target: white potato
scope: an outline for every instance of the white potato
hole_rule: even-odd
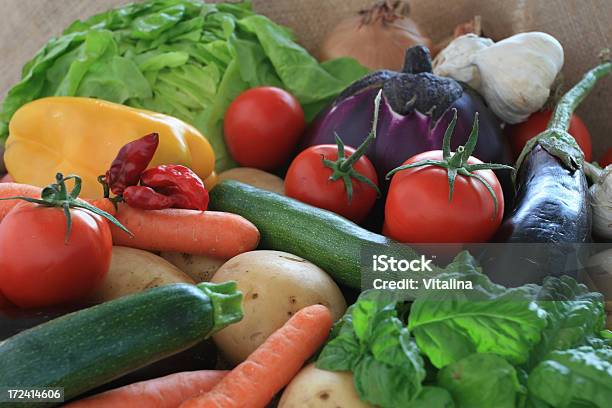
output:
[[[373,408],[373,406],[363,401],[361,401],[354,386],[352,373],[348,372],[334,372],[317,369],[314,364],[310,364],[302,369],[286,388],[282,395],[278,408]]]
[[[262,189],[274,192],[280,194],[284,194],[284,180],[275,175],[256,168],[242,167],[238,167],[222,172],[218,177],[218,182],[226,180],[235,180]]]
[[[198,283],[202,282],[209,281],[215,273],[227,260],[203,255],[197,255],[175,252],[161,252],[160,256],[168,261],[185,273]]]
[[[155,287],[177,283],[196,283],[191,278],[166,260],[152,253],[139,249],[117,246],[113,246],[111,264],[108,272],[101,286],[91,295],[91,300],[98,302],[108,301]]]
[[[328,306],[335,321],[342,316],[346,308],[346,303],[338,286],[322,269],[302,258],[285,252],[264,250],[243,253],[229,260],[216,272],[211,281],[217,283],[234,280],[244,297],[243,303],[244,317],[241,321],[228,327],[213,335],[213,339],[230,363],[238,363],[242,361],[266,340],[268,336],[278,329],[297,311],[309,305],[320,304]]]

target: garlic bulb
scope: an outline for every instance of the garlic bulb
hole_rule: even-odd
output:
[[[434,73],[439,76],[445,76],[466,83],[475,89],[480,89],[480,74],[477,67],[473,62],[473,57],[476,52],[489,47],[495,43],[490,39],[482,37],[473,34],[466,34],[455,39],[435,57],[433,63]]]
[[[519,123],[527,119],[530,114],[542,108],[550,95],[550,89],[563,64],[564,57],[562,45],[552,36],[539,32],[530,32],[517,34],[496,43],[470,34],[457,38],[434,59],[434,73],[465,82],[477,90],[485,99],[495,114],[507,123]]]
[[[592,223],[593,233],[598,237],[609,240],[612,239],[612,165],[607,166],[603,171],[587,162],[585,164],[585,172],[594,182],[590,189],[590,194],[592,213]]]

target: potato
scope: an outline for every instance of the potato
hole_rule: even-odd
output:
[[[161,252],[161,257],[165,259],[185,273],[198,283],[200,282],[209,281],[215,273],[228,259],[221,259],[203,255],[197,255],[175,252]]]
[[[337,285],[322,269],[299,257],[285,252],[265,250],[246,252],[231,259],[218,270],[211,281],[217,283],[234,280],[244,297],[243,303],[244,317],[241,321],[228,327],[213,335],[213,339],[230,363],[238,363],[242,361],[266,340],[268,336],[278,329],[296,312],[304,307],[315,304],[322,304],[329,308],[335,321],[342,316],[346,308],[346,303]]]
[[[155,287],[177,283],[195,283],[194,280],[166,260],[152,253],[138,249],[118,246],[114,246],[112,250],[112,258],[110,267],[103,283],[94,293],[90,299],[96,302],[104,302]]]
[[[218,182],[226,180],[235,180],[262,189],[274,192],[280,194],[284,194],[284,181],[280,177],[255,168],[243,167],[234,168],[221,173],[218,177]]]
[[[352,373],[348,372],[334,372],[317,369],[314,364],[310,364],[301,370],[286,388],[282,395],[278,408],[373,408],[373,406],[363,401],[361,401],[354,386]]]

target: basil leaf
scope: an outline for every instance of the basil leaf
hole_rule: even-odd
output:
[[[448,365],[438,372],[438,383],[451,393],[458,406],[468,408],[479,406],[485,407],[508,408],[514,408],[522,389],[519,383],[516,371],[513,366],[501,357],[494,354],[483,354],[471,355]]]
[[[443,296],[435,291],[426,292],[413,303],[410,314],[408,327],[414,336],[421,351],[428,356],[434,366],[441,368],[473,353],[493,353],[503,357],[512,363],[519,364],[526,362],[532,348],[541,340],[541,333],[547,323],[547,314],[533,299],[534,286],[507,289],[502,286],[491,283],[486,276],[476,272],[448,273],[441,275],[440,279],[459,279],[472,281],[473,289],[443,291]]]
[[[360,355],[360,346],[359,341],[352,330],[344,330],[335,338],[327,343],[317,359],[316,368],[332,371],[353,371],[355,364],[359,361]]]
[[[424,386],[416,398],[410,403],[409,408],[453,408],[456,406],[450,393],[446,389],[435,386]]]
[[[536,297],[537,302],[547,313],[547,325],[542,334],[542,340],[532,351],[530,360],[531,366],[546,357],[548,353],[557,350],[565,350],[585,343],[589,337],[595,336],[604,329],[606,315],[604,307],[603,297],[600,293],[590,292],[586,286],[567,276],[558,277],[552,277],[546,278],[540,291]]]
[[[529,392],[554,407],[573,407],[579,404],[583,406],[608,407],[612,398],[612,348],[593,349],[592,347],[586,346],[562,351],[557,351],[550,353],[547,359],[538,364],[529,376],[528,383]]]

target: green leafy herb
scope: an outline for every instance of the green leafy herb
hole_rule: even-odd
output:
[[[369,291],[363,293],[355,304],[348,309],[346,314],[334,330],[333,337],[325,347],[318,358],[317,367],[332,371],[352,371],[354,375],[354,384],[361,399],[384,408],[393,408],[412,407],[411,403],[421,392],[422,388],[421,384],[425,376],[424,364],[417,347],[406,328],[397,316],[396,306],[398,299],[392,292],[380,291]]]
[[[470,280],[473,284],[473,289],[446,291],[443,296],[431,291],[422,295],[412,305],[408,327],[415,337],[420,350],[429,357],[434,366],[440,368],[457,361],[473,353],[492,353],[502,356],[512,363],[519,364],[526,362],[532,349],[540,340],[542,331],[546,325],[546,313],[533,299],[534,288],[528,285],[523,287],[507,289],[493,283],[484,275],[477,272],[460,273],[445,273],[440,278]]]
[[[612,348],[593,349],[592,347],[585,346],[577,348],[552,352],[547,359],[538,364],[529,376],[528,383],[529,392],[538,398],[554,407],[573,407],[577,406],[608,407],[612,398]]]
[[[606,315],[604,307],[603,296],[596,292],[590,292],[586,286],[579,283],[567,276],[559,277],[550,277],[546,278],[540,291],[536,296],[537,304],[547,312],[547,324],[542,333],[542,340],[532,351],[530,361],[532,365],[543,359],[552,351],[568,349],[582,344],[590,338],[597,342],[594,337],[598,335],[604,328]]]
[[[508,408],[514,408],[520,394],[524,392],[519,382],[515,368],[504,359],[494,354],[472,354],[441,369],[438,374],[438,383],[451,393],[458,406],[468,408],[480,406],[485,407]]]
[[[23,69],[21,81],[10,90],[4,101],[0,115],[0,143],[8,136],[8,122],[16,110],[27,102],[46,96],[81,96],[98,98],[173,115],[197,127],[211,142],[217,158],[217,171],[233,166],[223,138],[223,116],[232,99],[248,88],[265,85],[282,87],[295,95],[302,105],[308,121],[348,85],[368,72],[354,60],[345,58],[320,64],[295,42],[290,31],[265,17],[253,13],[249,2],[230,4],[207,4],[198,0],[148,0],[111,10],[71,24],[60,37],[51,39]]]

